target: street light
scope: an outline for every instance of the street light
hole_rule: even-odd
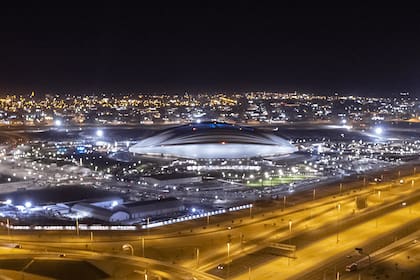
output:
[[[291,240],[292,228],[292,221],[290,218],[288,223],[289,229],[289,244],[291,244]]]
[[[250,218],[252,219],[252,210],[253,206],[251,203],[249,209]]]
[[[380,135],[382,135],[383,131],[383,128],[381,127],[377,127],[374,129],[375,133],[375,134]]]
[[[132,271],[135,273],[139,274],[144,275],[144,280],[148,280],[148,273],[146,268],[144,271],[136,270]]]
[[[289,245],[291,244],[292,228],[292,221],[290,218],[288,222],[289,228]],[[287,259],[288,263],[288,267],[290,264],[290,258],[288,255]],[[290,251],[289,254],[290,256]]]
[[[99,129],[96,131],[96,136],[100,138],[103,137],[104,133],[103,130]]]
[[[76,216],[76,233],[78,237],[79,235],[79,225],[78,216]]]
[[[197,249],[196,247],[196,266],[199,267],[199,252],[200,252],[198,247]]]
[[[150,221],[150,217],[147,217],[147,234],[149,235],[150,230],[149,227]]]
[[[130,250],[131,256],[134,256],[134,249],[132,245],[130,244],[124,244],[123,246],[122,244],[122,248],[124,251],[129,250]]]
[[[337,208],[337,231],[336,242],[339,243],[339,216],[341,209],[341,205],[342,204],[338,203]]]
[[[144,237],[140,237],[141,239],[141,245],[142,253],[142,257],[145,257],[145,241]]]
[[[286,197],[284,194],[283,201],[283,210],[285,210],[286,204]]]
[[[230,272],[230,236],[228,239],[229,241],[227,243],[227,278],[229,278]]]
[[[10,221],[8,217],[6,220],[6,222],[7,230],[9,238],[10,238]]]
[[[227,260],[229,264],[230,261],[230,242],[227,242]]]

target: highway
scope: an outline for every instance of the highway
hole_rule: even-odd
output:
[[[59,272],[48,269],[48,265],[54,265],[65,270],[75,268],[74,261],[83,261],[78,264],[80,272],[90,272],[92,278],[86,278],[86,275],[78,275],[77,278],[81,280],[86,279],[103,279],[103,277],[97,277],[93,278],[93,272],[98,269],[100,270],[95,273],[101,272],[106,274],[112,279],[142,279],[157,280],[161,279],[192,280],[219,280],[219,278],[204,273],[165,263],[154,260],[131,256],[92,252],[67,249],[65,254],[62,252],[40,252],[34,247],[30,249],[0,249],[0,264],[4,264],[0,269],[6,269],[10,266],[16,266],[19,262],[23,263],[21,271],[28,273],[32,272],[29,264],[35,261],[40,267],[44,263],[45,271],[37,269],[42,275],[60,276],[60,279],[76,279],[72,271],[66,271],[72,275],[60,275]],[[66,269],[66,263],[71,263],[70,267]],[[11,259],[15,262],[10,263]],[[3,263],[4,259],[8,261]]]
[[[272,270],[273,263],[289,278],[302,269],[296,269],[301,259],[309,259],[304,270],[308,271],[319,263],[324,262],[338,254],[349,254],[352,248],[343,247],[348,233],[366,222],[382,224],[385,218],[400,210],[402,201],[413,203],[420,198],[419,189],[416,184],[412,185],[411,180],[417,181],[419,177],[405,177],[405,184],[386,182],[374,185],[365,184],[365,188],[346,189],[339,195],[328,196],[301,203],[294,203],[283,210],[284,203],[281,199],[269,207],[255,209],[251,218],[247,210],[241,213],[235,213],[212,218],[208,226],[206,219],[145,231],[132,233],[110,232],[95,232],[93,242],[87,232],[78,237],[74,233],[52,232],[33,232],[32,236],[25,232],[12,232],[10,236],[2,235],[3,241],[18,242],[25,246],[43,246],[49,250],[68,248],[115,254],[126,254],[120,248],[127,242],[133,246],[135,255],[155,259],[178,266],[207,271],[226,279],[226,270],[220,271],[215,269],[218,264],[232,261],[228,277],[237,277],[237,279],[248,279],[250,266],[252,279],[269,279],[265,272]],[[259,252],[267,250],[269,242],[291,243],[297,245],[296,260],[283,257],[284,253],[275,250],[261,256]],[[406,215],[390,228],[382,226],[376,228],[372,235],[385,234],[414,219],[414,215]],[[322,258],[309,255],[305,258],[305,250],[311,252],[320,245],[327,248],[332,244],[338,251],[324,252]],[[365,209],[357,209],[355,202],[356,197],[366,197],[369,206]],[[406,207],[415,213],[417,204]],[[284,266],[294,268],[285,274]],[[368,241],[368,234],[365,239],[359,237],[361,242]],[[329,244],[323,241],[332,239]],[[246,261],[243,256],[250,256]],[[44,242],[49,242],[46,247]],[[321,190],[318,196],[322,196]]]
[[[315,231],[311,230],[306,234],[292,238],[292,244],[297,245],[296,259],[278,258],[273,258],[269,260],[263,265],[252,271],[252,279],[274,279],[281,273],[282,277],[277,279],[335,279],[337,271],[344,271],[344,266],[352,262],[356,258],[352,255],[355,247],[364,247],[367,252],[388,244],[394,241],[394,239],[419,229],[419,204],[418,202],[408,207],[398,207],[386,214],[388,211],[381,210],[378,214],[367,216],[366,219],[361,219],[360,223],[345,227],[344,222],[338,234],[334,231],[334,227],[320,229]],[[249,275],[247,274],[234,279],[249,279]],[[350,255],[354,259],[347,259]]]
[[[357,272],[351,273],[347,273],[342,275],[341,279],[356,279],[364,272],[371,269],[376,264],[381,263],[402,253],[412,251],[416,251],[420,249],[420,244],[418,240],[420,239],[420,230],[407,236],[397,240],[393,242],[389,245],[375,251],[370,251],[368,256],[365,256],[359,260],[354,262],[358,264]],[[407,262],[410,258],[406,258]]]

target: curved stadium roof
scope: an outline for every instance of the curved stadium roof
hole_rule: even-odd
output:
[[[148,155],[161,155],[185,158],[206,158],[210,159],[237,158],[249,158],[292,153],[297,149],[286,140],[273,134],[263,132],[253,128],[223,123],[206,122],[202,123],[184,125],[163,130],[156,134],[140,141],[129,149],[130,152]]]

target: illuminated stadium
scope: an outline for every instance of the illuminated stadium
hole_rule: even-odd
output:
[[[141,155],[156,156],[192,159],[241,159],[266,157],[276,155],[282,155],[295,152],[296,148],[286,140],[273,134],[264,132],[254,128],[223,123],[211,122],[204,122],[179,126],[163,130],[156,134],[140,141],[129,149],[130,152]]]

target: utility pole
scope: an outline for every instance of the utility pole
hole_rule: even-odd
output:
[[[145,257],[145,241],[144,237],[141,237],[141,245],[142,253],[142,257]]]
[[[339,224],[340,226],[339,221],[340,223],[339,217],[341,209],[341,205],[340,202],[337,206],[337,231],[336,242],[339,243],[339,229],[340,231]]]
[[[289,227],[289,245],[291,245],[292,229],[292,221],[290,218],[288,223]],[[290,264],[290,253],[289,251],[287,258],[288,262],[288,267]]]
[[[76,217],[76,233],[79,238],[79,223],[77,215]]]
[[[288,223],[289,227],[289,244],[291,244],[291,240],[292,230],[292,221],[290,218]]]
[[[230,237],[227,243],[227,255],[228,259],[227,268],[227,279],[229,278],[230,274]]]
[[[199,248],[196,248],[196,263],[197,269],[199,266],[199,256],[200,252]]]
[[[10,221],[8,217],[6,220],[7,227],[7,231],[9,239],[10,239]]]

